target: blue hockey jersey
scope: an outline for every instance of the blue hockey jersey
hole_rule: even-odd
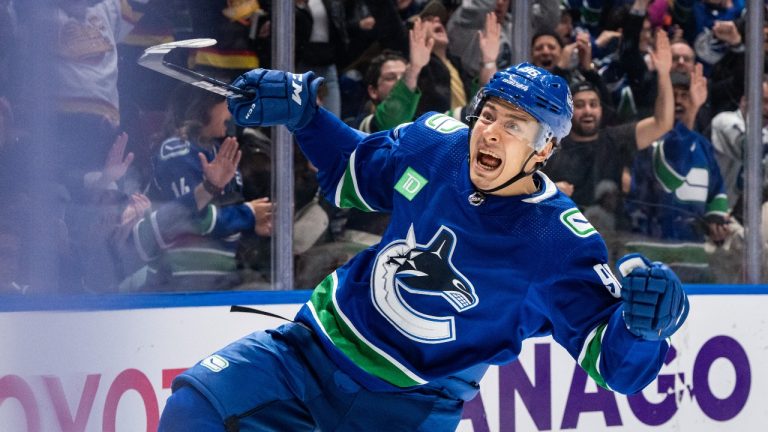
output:
[[[170,284],[181,289],[192,290],[204,290],[223,289],[239,283],[239,275],[237,271],[236,253],[241,231],[253,230],[255,223],[254,215],[249,206],[242,203],[242,183],[239,171],[225,188],[223,196],[215,198],[214,203],[197,212],[185,212],[181,207],[175,209],[173,205],[195,209],[196,205],[193,191],[197,185],[203,181],[203,170],[197,154],[202,152],[210,162],[214,159],[217,149],[205,149],[188,140],[173,137],[164,141],[153,161],[154,173],[152,199],[160,204],[167,203],[161,212],[153,212],[137,225],[136,238],[138,250],[143,258],[149,261],[150,272],[156,280],[151,283],[158,285]]]
[[[367,211],[391,212],[391,222],[378,245],[366,249],[321,282],[297,315],[297,320],[315,329],[332,360],[372,391],[423,384],[517,359],[524,338],[551,335],[599,384],[624,393],[637,392],[656,377],[668,348],[667,341],[649,342],[628,333],[621,315],[620,285],[607,265],[607,253],[604,241],[574,205],[543,173],[534,174],[540,189],[535,194],[507,197],[489,195],[482,205],[472,205],[468,198],[475,190],[468,175],[468,127],[449,116],[427,113],[412,124],[366,136],[344,125],[322,109],[307,127],[294,132],[303,151],[319,170],[318,179],[329,201],[341,207],[354,207]]]
[[[633,229],[642,234],[670,240],[705,242],[704,221],[705,217],[713,215],[724,217],[728,215],[728,201],[723,180],[715,156],[712,144],[702,135],[689,129],[679,121],[675,127],[649,148],[637,154],[632,169],[632,186],[628,197],[627,210],[633,222]]]

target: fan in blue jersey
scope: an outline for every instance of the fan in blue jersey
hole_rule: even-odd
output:
[[[151,239],[147,245],[139,241],[137,251],[147,263],[147,281],[144,290],[176,290],[195,291],[232,288],[242,282],[237,267],[236,251],[243,232],[254,232],[263,236],[271,234],[271,205],[266,197],[245,201],[242,192],[242,180],[239,172],[224,182],[207,178],[206,167],[218,159],[231,160],[237,168],[241,155],[235,137],[227,137],[227,124],[231,116],[225,99],[219,95],[197,89],[193,91],[184,88],[184,93],[173,98],[170,111],[173,134],[163,141],[153,159],[153,186],[150,197],[157,204],[169,204],[162,213],[165,217],[149,217],[142,226],[153,235],[138,235],[138,239]],[[198,211],[202,224],[191,230],[183,207]],[[174,238],[165,238],[170,233],[177,234]],[[164,218],[168,225],[160,222]],[[179,226],[170,228],[175,222]]]
[[[233,84],[256,92],[254,100],[229,99],[229,107],[236,121],[246,126],[284,124],[293,132],[304,153],[319,170],[318,180],[327,198],[338,206],[391,213],[391,221],[379,244],[361,252],[319,284],[292,322],[272,330],[255,332],[204,359],[175,380],[160,423],[160,431],[314,431],[453,431],[459,423],[464,402],[476,396],[486,367],[515,361],[525,338],[552,335],[599,385],[624,393],[636,393],[656,378],[669,347],[667,339],[681,326],[687,313],[687,300],[678,278],[665,266],[634,255],[620,260],[621,285],[607,266],[605,242],[574,205],[546,176],[538,172],[557,144],[569,131],[573,105],[565,80],[524,62],[497,73],[476,97],[470,127],[450,117],[433,112],[390,131],[366,135],[350,128],[314,102],[321,79],[309,72],[302,75],[258,69],[244,74]]]

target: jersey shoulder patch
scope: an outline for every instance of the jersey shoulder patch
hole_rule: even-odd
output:
[[[597,231],[580,211],[576,208],[571,208],[561,212],[559,219],[572,233],[579,237],[584,238],[598,233]]]
[[[182,140],[178,138],[171,138],[163,142],[160,149],[160,160],[167,160],[175,157],[182,156],[186,155],[190,153],[191,145],[188,140]]]
[[[468,126],[460,121],[448,115],[437,113],[424,120],[424,125],[429,128],[444,134],[450,134],[463,129],[468,128]]]

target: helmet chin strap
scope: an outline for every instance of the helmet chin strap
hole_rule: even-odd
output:
[[[522,164],[519,172],[514,176],[501,185],[490,189],[485,189],[475,188],[480,192],[486,194],[492,193],[505,188],[509,186],[519,180],[527,176],[531,175],[539,169],[543,165],[538,162],[530,172],[525,172],[524,169],[527,164],[532,158],[534,156],[538,154],[538,152],[534,150],[526,159]]]
[[[540,153],[534,149],[521,165],[520,171],[514,176],[499,186],[489,189],[481,189],[475,186],[475,191],[468,197],[468,201],[474,206],[478,206],[484,203],[486,194],[489,194],[505,188],[523,178],[531,175],[545,165],[546,161],[536,163],[533,169],[529,172],[524,171],[527,164],[534,156]],[[470,129],[474,128],[475,123],[479,117],[475,115],[469,115],[465,118],[470,122]],[[539,134],[544,134],[545,143],[551,139],[551,130],[548,135],[545,129],[541,129]],[[468,144],[471,139],[471,133],[468,136]],[[484,101],[481,101],[480,108]],[[471,164],[471,159],[467,162]]]

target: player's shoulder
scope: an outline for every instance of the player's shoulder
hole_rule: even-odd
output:
[[[462,136],[468,132],[468,126],[459,120],[446,114],[434,112],[427,112],[413,122],[404,124],[399,126],[393,130],[396,138],[401,139],[416,140],[433,139],[444,139],[456,136]]]
[[[428,112],[418,118],[415,123],[420,125],[427,130],[431,130],[443,135],[453,135],[462,133],[469,129],[468,125],[467,125],[456,118],[446,114],[434,112]]]
[[[585,242],[597,241],[602,244],[602,239],[596,229],[571,199],[566,195],[558,190],[555,184],[544,173],[538,172],[533,175],[538,177],[542,185],[539,192],[524,200],[524,202],[537,206],[537,212],[540,216],[541,222],[546,221],[547,227],[540,227],[547,232],[563,246],[570,244],[580,247]]]
[[[468,126],[455,118],[445,114],[434,112],[428,112],[412,122],[401,125],[392,130],[392,136],[405,152],[419,154],[423,156],[432,155],[436,152],[445,153],[458,146],[466,147],[468,130]]]
[[[167,161],[176,158],[187,156],[192,152],[192,144],[187,140],[176,137],[172,137],[165,140],[161,145],[159,151],[159,159],[162,161]]]

